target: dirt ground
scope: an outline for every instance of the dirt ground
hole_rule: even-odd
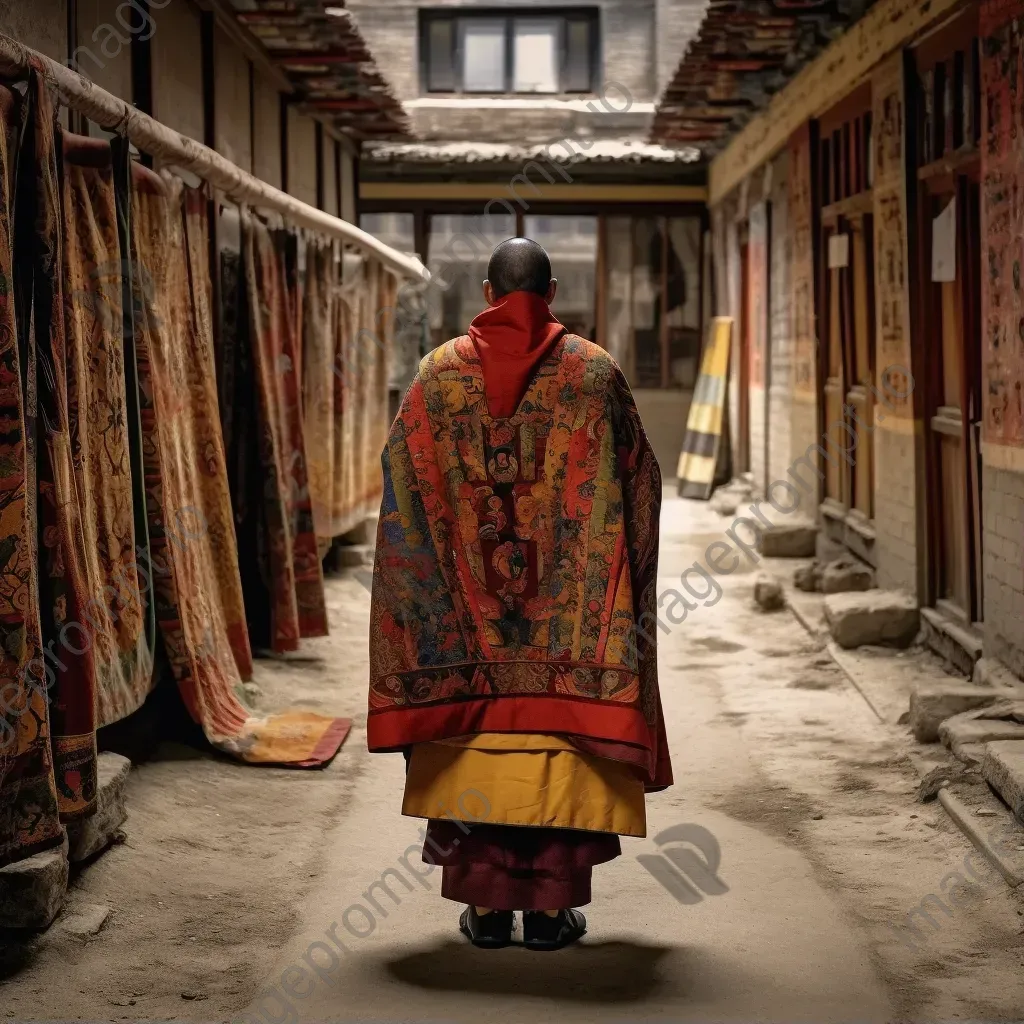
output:
[[[596,872],[590,934],[578,948],[544,959],[514,949],[486,954],[458,944],[457,909],[425,882],[365,940],[353,940],[336,977],[282,1010],[266,994],[288,968],[416,839],[418,823],[400,817],[401,757],[367,755],[364,726],[369,604],[366,572],[350,569],[327,583],[332,636],[305,644],[302,657],[258,663],[256,709],[297,706],[352,716],[357,723],[336,760],[321,772],[245,767],[189,744],[165,742],[130,775],[125,840],[75,873],[67,911],[92,903],[112,908],[100,933],[80,939],[57,924],[33,942],[2,942],[0,1016],[20,1020],[266,1020],[509,1020],[1012,1020],[1024,1017],[1024,894],[991,877],[975,883],[963,869],[970,845],[936,802],[916,803],[917,772],[911,755],[940,756],[915,745],[894,711],[906,707],[907,659],[934,670],[921,655],[865,652],[856,663],[871,705],[791,611],[761,613],[752,602],[753,567],[741,562],[718,599],[660,637],[661,685],[676,778],[676,786],[649,799],[649,839],[623,842],[623,857]],[[634,855],[656,852],[653,835],[683,821],[698,824],[715,834],[729,891],[690,907],[675,903],[643,868]],[[728,524],[702,504],[668,499],[662,517],[661,586],[671,586]],[[959,789],[960,796],[1016,840],[1024,868],[1024,832],[986,787]],[[906,917],[931,894],[952,894],[956,905],[908,938]]]

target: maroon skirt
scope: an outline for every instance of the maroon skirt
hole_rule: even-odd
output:
[[[423,861],[443,866],[442,896],[453,901],[500,910],[551,910],[583,906],[591,901],[592,867],[616,859],[621,853],[619,838],[616,834],[555,828],[480,824],[473,825],[445,820],[431,819],[428,823],[423,852]]]

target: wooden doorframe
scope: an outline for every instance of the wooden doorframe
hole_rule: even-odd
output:
[[[937,121],[928,143],[941,155],[928,162],[918,135],[920,112],[925,102],[920,83],[921,65],[928,71],[936,59],[948,61],[965,34],[975,36],[971,56],[973,74],[977,75],[978,47],[977,10],[967,8],[920,47],[906,51],[904,65],[906,107],[905,130],[911,305],[911,357],[921,385],[914,390],[914,415],[923,423],[923,480],[917,488],[925,506],[918,518],[924,529],[925,559],[919,576],[925,605],[933,607],[943,599],[941,575],[946,556],[943,520],[942,435],[931,422],[945,396],[943,352],[936,358],[935,284],[931,278],[931,226],[933,196],[950,195],[956,202],[957,307],[961,342],[958,362],[961,421],[960,440],[964,466],[963,478],[967,607],[961,609],[970,623],[981,622],[984,610],[980,440],[981,402],[981,269],[980,168],[979,141],[967,137],[964,127],[969,121],[980,135],[980,88],[972,87],[968,95],[973,109],[966,111],[962,96],[953,95],[953,128]],[[965,64],[960,64],[955,73],[966,77]]]
[[[749,398],[750,378],[750,340],[748,327],[750,311],[749,286],[750,282],[748,237],[744,226],[737,238],[739,253],[740,295],[738,342],[738,434],[736,448],[736,465],[734,469],[734,477],[750,471],[750,402]]]

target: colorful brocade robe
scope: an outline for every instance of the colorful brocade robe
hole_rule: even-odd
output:
[[[585,751],[635,763],[653,790],[672,783],[658,688],[656,653],[656,588],[661,476],[621,369],[603,349],[576,336],[564,335],[541,364],[513,416],[501,420],[489,416],[480,361],[469,337],[456,338],[426,356],[395,420],[382,457],[385,487],[378,528],[371,615],[368,739],[370,751],[397,750],[419,743],[484,732],[559,733]]]

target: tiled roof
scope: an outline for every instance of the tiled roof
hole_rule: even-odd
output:
[[[542,158],[558,162],[690,163],[700,159],[700,152],[694,147],[671,148],[644,143],[640,140],[619,140],[601,139],[593,140],[586,146],[577,138],[572,156],[557,144],[532,146],[482,142],[394,143],[385,142],[368,145],[363,152],[364,158],[370,163],[389,163],[396,162],[442,164],[519,163]]]
[[[690,43],[657,105],[650,136],[651,141],[668,145],[691,144],[712,155],[804,65],[862,15],[873,0],[710,0],[700,30]]]
[[[410,134],[407,117],[367,46],[351,13],[344,9],[344,0],[230,0],[236,20],[262,44],[272,61],[291,81],[304,106],[331,117],[338,129],[359,138],[404,138]]]

